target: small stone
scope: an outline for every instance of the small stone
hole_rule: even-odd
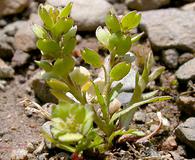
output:
[[[109,112],[110,114],[114,114],[116,112],[120,110],[121,106],[121,102],[117,99],[116,98],[110,103],[109,108]]]
[[[23,149],[16,149],[18,150],[13,150],[11,154],[11,160],[27,160],[27,154],[28,154],[27,150]]]
[[[162,59],[167,67],[171,69],[173,69],[177,68],[178,63],[178,59],[179,55],[177,51],[174,49],[169,49],[162,52]]]
[[[195,98],[191,96],[180,96],[177,101],[177,104],[180,110],[184,112],[189,115],[194,116],[195,116]]]
[[[194,55],[190,53],[184,53],[179,57],[178,61],[180,65],[181,65],[194,58]]]
[[[169,137],[164,141],[166,142],[163,142],[162,147],[163,151],[164,150],[170,151],[173,150],[177,148],[177,144],[175,138],[176,137],[171,136]]]
[[[13,67],[20,67],[24,65],[29,61],[27,60],[31,57],[30,56],[29,54],[24,52],[20,50],[16,50],[16,52],[15,52],[13,57],[12,58],[12,63],[11,63]]]
[[[189,146],[190,147],[195,150],[195,117],[191,117],[189,118],[183,123],[179,125],[176,129],[175,134],[178,139],[182,142]]]
[[[0,22],[0,27],[3,27],[7,25],[7,21],[3,19],[1,19]]]
[[[9,66],[1,59],[0,60],[0,78],[13,78],[14,74],[14,72],[13,68]]]
[[[32,153],[35,149],[34,145],[32,143],[28,143],[27,145],[27,149],[29,153]]]
[[[47,160],[48,158],[49,153],[44,153],[38,156],[38,160]]]
[[[150,131],[152,132],[156,130],[159,126],[155,124],[152,124],[150,127]]]
[[[4,34],[1,34],[0,32],[0,58],[4,59],[8,60],[6,59],[11,59],[11,56],[12,58],[14,52],[13,48],[10,43],[10,38]]]
[[[189,61],[185,63],[181,66],[179,68],[176,72],[176,76],[180,81],[184,81],[193,80],[191,81],[195,80],[195,58],[194,58]]]
[[[141,111],[136,111],[138,112],[135,112],[133,119],[135,122],[143,124],[143,122],[144,124],[146,120],[146,116],[145,112]]]

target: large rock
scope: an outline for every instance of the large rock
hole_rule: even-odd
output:
[[[78,27],[78,30],[81,31],[94,31],[99,25],[103,25],[104,24],[104,20],[106,15],[109,11],[111,8],[113,6],[106,1],[104,0],[72,0],[73,2],[73,7],[71,12],[71,16],[75,21]],[[45,2],[54,6],[65,6],[67,3],[67,1],[63,0],[48,0]]]
[[[194,30],[195,22],[195,12],[191,11],[184,11],[176,9],[160,9],[162,10],[151,11],[147,11],[142,13],[141,29],[145,31],[148,36],[149,39],[154,50],[158,51],[158,50],[174,48],[179,50],[186,51],[190,51],[194,52],[195,50],[195,28]]]
[[[150,10],[159,8],[170,3],[170,0],[127,0],[125,1],[128,6],[130,9],[143,10]]]
[[[183,123],[178,126],[175,133],[178,139],[180,139],[180,141],[186,144],[191,147],[191,148],[195,150],[195,117],[190,117],[192,118],[189,118]]]
[[[17,31],[15,35],[15,39],[14,44],[15,48],[21,50],[25,52],[30,52],[28,51],[35,50],[37,48],[36,45],[36,37],[32,30],[32,24],[37,24],[42,25],[42,23],[38,15],[36,14],[31,14],[30,19],[23,24],[23,26],[20,26],[20,27]]]
[[[0,17],[3,16],[5,16],[19,13],[23,11],[29,4],[30,1],[28,0],[1,0],[0,5]]]
[[[190,10],[195,11],[195,2],[191,3],[185,5],[180,9],[186,10]]]
[[[189,115],[195,116],[195,98],[190,96],[180,96],[177,101],[177,105],[179,106],[180,110],[188,114]]]
[[[180,80],[182,81],[195,80],[195,58],[194,58],[189,61],[185,63],[181,66],[179,68],[176,72],[176,77]]]

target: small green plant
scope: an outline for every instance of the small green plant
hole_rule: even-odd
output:
[[[135,28],[139,25],[141,19],[141,15],[135,11],[129,13],[119,19],[116,15],[110,12],[105,18],[106,28],[98,27],[96,31],[96,36],[99,42],[110,52],[109,67],[105,68],[102,57],[96,52],[87,48],[82,50],[81,54],[84,61],[95,68],[101,68],[104,72],[104,79],[98,78],[93,80],[90,73],[86,67],[75,67],[75,61],[72,52],[76,44],[76,32],[77,28],[74,24],[73,20],[69,16],[72,6],[71,2],[63,9],[55,8],[51,6],[46,6],[40,5],[39,10],[39,15],[44,23],[43,27],[34,24],[33,30],[38,38],[37,45],[41,52],[43,57],[42,61],[35,61],[45,72],[43,76],[51,88],[51,93],[58,99],[59,104],[53,106],[51,118],[52,125],[51,130],[52,135],[44,133],[46,138],[58,147],[71,152],[82,153],[83,150],[96,148],[100,151],[104,151],[112,147],[114,138],[125,134],[129,134],[137,136],[144,136],[142,132],[129,128],[129,124],[132,118],[134,113],[139,106],[149,103],[163,101],[171,98],[167,96],[159,97],[155,97],[157,91],[155,91],[142,95],[148,83],[158,77],[165,68],[160,67],[151,73],[150,71],[154,62],[152,54],[150,53],[145,63],[144,69],[141,75],[137,72],[136,77],[136,85],[134,90],[132,99],[130,99],[128,104],[122,108],[120,102],[116,99],[123,85],[120,83],[113,87],[113,82],[123,79],[130,71],[133,59],[135,59],[128,52],[131,48],[132,44],[139,40],[142,34],[131,35],[131,30]]]

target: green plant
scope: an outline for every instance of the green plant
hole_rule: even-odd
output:
[[[171,98],[167,96],[159,97],[155,97],[157,91],[155,91],[142,95],[148,83],[153,80],[161,74],[164,68],[157,68],[154,72],[150,73],[151,68],[154,62],[152,54],[150,53],[145,63],[144,69],[141,75],[137,72],[136,77],[136,85],[132,98],[126,107],[122,109],[120,102],[116,99],[123,85],[120,83],[114,87],[112,87],[113,82],[123,79],[130,71],[132,62],[134,58],[128,54],[132,44],[138,41],[142,34],[132,35],[130,31],[138,26],[140,22],[141,15],[135,11],[128,13],[119,20],[111,11],[105,18],[106,28],[98,27],[96,31],[96,36],[100,43],[110,52],[109,67],[107,68],[104,66],[102,58],[98,53],[88,48],[84,49],[81,53],[83,60],[95,68],[101,68],[104,72],[104,79],[97,79],[93,80],[88,70],[83,67],[75,67],[75,61],[72,52],[76,44],[76,27],[73,21],[69,16],[73,3],[69,3],[64,9],[60,9],[49,6],[39,6],[39,15],[44,23],[43,27],[34,24],[33,29],[38,38],[37,45],[43,56],[43,60],[35,62],[45,71],[43,76],[51,88],[51,93],[58,99],[59,104],[54,106],[51,117],[52,124],[51,131],[52,135],[44,133],[45,137],[57,146],[71,152],[81,153],[83,150],[96,148],[102,151],[102,148],[107,149],[113,145],[114,138],[125,134],[130,134],[143,137],[143,133],[133,129],[129,129],[129,124],[136,109],[140,106],[149,103],[163,101]],[[97,126],[93,126],[93,121]]]

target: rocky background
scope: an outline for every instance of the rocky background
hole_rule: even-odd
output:
[[[144,159],[143,156],[149,159],[182,160],[195,158],[195,84],[195,0],[90,0],[74,0],[74,5],[70,16],[75,20],[79,31],[77,36],[78,44],[74,52],[74,54],[78,61],[78,65],[83,63],[80,59],[80,50],[84,47],[88,47],[97,51],[103,56],[107,55],[106,51],[99,45],[95,37],[94,30],[100,25],[104,25],[104,18],[108,11],[114,8],[119,15],[135,9],[142,13],[142,20],[140,26],[135,32],[140,32],[144,31],[145,34],[140,43],[133,46],[132,51],[138,55],[137,63],[141,66],[148,52],[152,50],[155,56],[156,62],[156,66],[162,65],[166,67],[166,71],[161,75],[159,79],[149,85],[148,90],[160,89],[160,95],[171,95],[174,99],[173,101],[165,102],[158,104],[152,104],[141,108],[136,112],[132,126],[139,128],[148,134],[155,130],[158,126],[157,111],[161,112],[165,118],[166,123],[166,127],[162,128],[158,134],[152,138],[150,143],[140,147],[130,145],[125,149],[120,147],[108,152],[107,155],[110,159]],[[41,127],[47,130],[48,126],[45,119],[30,111],[26,111],[21,101],[27,98],[33,100],[42,105],[46,109],[51,110],[51,102],[55,103],[56,99],[49,93],[49,89],[40,76],[40,71],[33,61],[40,59],[40,53],[35,46],[36,38],[33,33],[31,27],[33,23],[42,24],[37,14],[37,10],[39,3],[45,3],[57,6],[64,6],[67,2],[64,0],[42,0],[1,0],[0,3],[0,159],[5,160],[46,160],[65,159],[70,155],[60,150],[54,149],[52,145],[44,141],[40,134]],[[124,86],[123,91],[120,95],[119,98],[122,103],[126,103],[131,96],[134,85],[135,72],[132,70],[128,76],[123,79]]]

